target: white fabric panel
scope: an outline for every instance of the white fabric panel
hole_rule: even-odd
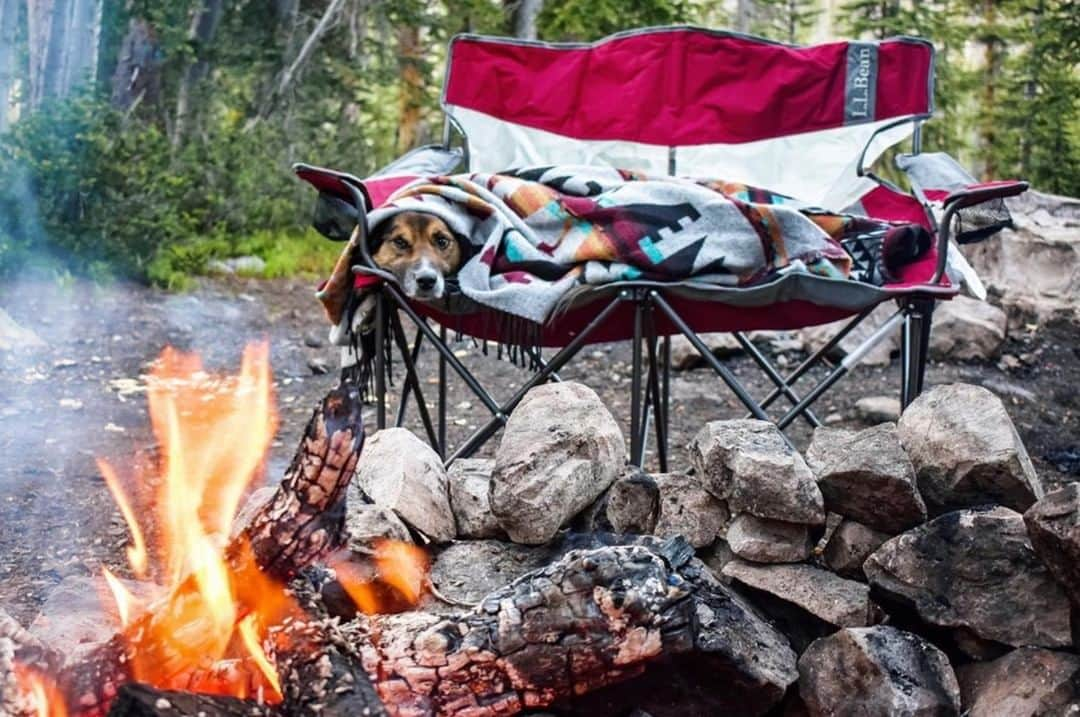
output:
[[[877,185],[856,175],[859,154],[877,130],[896,119],[746,143],[687,146],[677,148],[675,174],[680,176],[717,178],[759,186],[836,212],[852,204]],[[481,112],[459,107],[447,107],[448,111],[459,122],[469,138],[470,170],[496,172],[513,167],[555,164],[597,164],[639,170],[656,175],[668,174],[668,147],[630,142],[582,140],[507,122]],[[912,135],[913,124],[909,122],[884,131],[872,140],[865,162],[868,167],[888,148]]]
[[[495,172],[516,167],[554,165],[596,165],[641,170],[654,175],[667,175],[669,147],[631,142],[581,140],[504,121],[490,115],[462,107],[448,106],[447,110],[461,125],[469,138],[470,171]]]

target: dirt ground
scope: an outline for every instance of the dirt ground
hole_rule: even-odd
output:
[[[0,303],[20,324],[37,332],[49,345],[36,351],[0,352],[0,607],[27,623],[52,587],[68,575],[98,575],[103,563],[123,573],[127,530],[95,466],[95,457],[108,457],[118,464],[152,443],[140,377],[165,344],[201,352],[209,367],[234,371],[247,340],[269,339],[281,422],[267,470],[267,481],[279,480],[314,404],[335,383],[336,349],[325,345],[326,328],[308,283],[298,281],[214,280],[187,294],[171,294],[135,285],[98,286],[26,282],[0,287]],[[959,381],[985,385],[1004,398],[1047,488],[1080,476],[1080,342],[1075,325],[1051,324],[1010,336],[1004,352],[1021,358],[1007,371],[998,362],[930,365],[929,385]],[[685,444],[706,421],[744,415],[712,371],[704,368],[672,375],[672,469],[686,467]],[[583,380],[597,390],[625,428],[629,414],[629,345],[625,344],[589,346],[561,378]],[[898,366],[856,369],[818,408],[819,415],[840,425],[860,425],[853,405],[858,398],[898,392]],[[508,396],[525,378],[522,370],[463,342],[455,348],[466,364],[492,386],[497,399]],[[449,393],[450,442],[457,444],[487,417],[485,409],[458,380]],[[747,357],[734,357],[726,362],[759,399],[771,388]],[[422,363],[429,398],[435,395],[434,362],[429,351]],[[808,433],[802,425],[793,434],[797,444],[805,445]],[[792,365],[802,357],[793,352],[780,359]],[[316,375],[311,366],[330,366],[330,373]],[[415,409],[409,424],[419,432]]]

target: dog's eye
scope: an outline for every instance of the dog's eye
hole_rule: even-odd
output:
[[[436,245],[440,250],[444,250],[449,247],[451,239],[444,234],[440,234],[436,236],[435,241]]]
[[[391,243],[396,249],[404,251],[409,249],[409,243],[403,238],[399,236],[391,239]]]

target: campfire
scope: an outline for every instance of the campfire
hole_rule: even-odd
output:
[[[365,445],[358,391],[346,382],[329,392],[309,420],[293,460],[277,488],[257,490],[276,425],[266,345],[250,346],[236,376],[213,376],[194,358],[168,349],[155,365],[147,387],[157,451],[133,461],[99,464],[130,533],[127,569],[102,575],[116,606],[115,634],[73,651],[59,650],[0,611],[0,715],[22,717],[334,716],[495,717],[545,709],[564,717],[731,714],[757,717],[804,704],[811,716],[851,712],[872,704],[882,715],[909,711],[913,693],[934,713],[957,714],[964,684],[975,700],[995,704],[1015,675],[1016,693],[1074,700],[1076,660],[1070,597],[1080,594],[1075,572],[1080,483],[1045,495],[1000,400],[984,389],[959,384],[932,389],[893,425],[816,432],[804,460],[769,423],[742,420],[716,421],[702,428],[689,448],[695,472],[652,475],[626,468],[625,441],[606,407],[582,386],[560,383],[534,389],[507,422],[495,458],[447,468],[434,450],[404,428],[380,431]],[[961,468],[1014,507],[977,505],[931,516],[911,458],[936,466]],[[935,422],[950,410],[949,423],[968,437],[922,453]],[[960,482],[927,490],[927,498],[961,500],[973,486]],[[1004,676],[983,684],[983,667]],[[969,452],[995,442],[1002,450]],[[827,511],[846,517],[830,526]]]
[[[120,649],[108,670],[123,670],[124,678],[158,690],[237,698],[272,707],[284,701],[281,673],[274,657],[300,648],[285,624],[305,619],[305,612],[285,582],[295,571],[266,548],[280,536],[252,531],[260,515],[243,531],[234,535],[234,522],[244,497],[262,477],[266,456],[277,426],[267,343],[249,344],[237,375],[214,375],[204,370],[200,357],[168,348],[157,359],[147,380],[149,413],[158,449],[155,457],[141,456],[125,471],[102,459],[97,465],[131,533],[127,559],[140,588],[134,591],[106,567],[102,572],[120,618],[113,647]],[[389,540],[373,545],[374,567],[366,570],[339,556],[334,560],[341,584],[360,612],[375,613],[384,609],[390,594],[396,606],[415,604],[422,594],[426,558],[418,547]],[[36,666],[17,664],[16,684],[36,717],[56,717],[105,710],[111,701],[110,686],[103,683],[99,695],[72,695],[64,681]],[[306,491],[272,503],[304,520],[321,521],[321,514],[301,515],[306,509],[337,495],[338,484],[320,485],[319,465],[304,460],[303,448],[311,448],[311,430],[293,467],[298,480],[316,479]],[[323,441],[327,459],[337,450],[346,462],[331,467],[336,478],[347,480],[363,435],[349,424],[336,443]],[[316,530],[305,537],[330,545]]]

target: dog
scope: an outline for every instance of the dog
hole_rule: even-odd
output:
[[[432,214],[414,211],[407,211],[395,215],[381,224],[373,234],[372,259],[377,266],[395,276],[409,298],[424,300],[436,300],[442,298],[446,289],[446,278],[456,273],[463,261],[464,253],[462,244],[442,219]]]

